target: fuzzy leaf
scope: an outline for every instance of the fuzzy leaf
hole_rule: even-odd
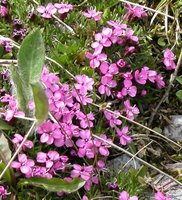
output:
[[[10,69],[11,76],[14,84],[13,84],[16,96],[16,98],[18,102],[18,106],[23,112],[27,113],[27,107],[29,99],[30,99],[31,93],[30,87],[26,84],[24,84],[18,72],[18,69],[15,68],[15,66],[11,66]]]
[[[48,101],[47,97],[42,86],[40,82],[35,82],[37,83],[31,84],[33,95],[35,106],[35,116],[38,122],[39,123],[43,122],[47,117],[49,108]]]
[[[26,179],[22,179],[18,182],[18,186],[31,185],[42,188],[49,191],[54,192],[64,192],[69,193],[74,192],[80,189],[85,183],[85,181],[79,178],[76,178],[74,179],[70,182],[68,182],[62,179],[56,178],[49,179],[45,178],[39,178],[33,177],[35,178]]]
[[[3,120],[1,118],[0,120],[0,130],[8,130],[12,129],[12,126],[11,126]]]
[[[5,163],[7,163],[11,158],[11,151],[9,147],[8,141],[2,132],[0,132],[0,159]]]
[[[23,40],[22,44],[19,50],[18,57],[18,59],[19,73],[24,83],[24,84],[38,82],[40,79],[41,74],[44,63],[45,57],[45,49],[43,39],[41,35],[41,31],[38,29],[34,29],[33,31],[29,33],[27,37]]]

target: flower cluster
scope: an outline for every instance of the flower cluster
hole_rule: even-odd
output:
[[[55,173],[57,170],[61,170],[64,171],[67,165],[68,157],[64,155],[60,155],[58,152],[54,151],[49,151],[48,153],[40,152],[37,153],[36,163],[34,160],[28,158],[26,154],[19,154],[18,157],[18,161],[13,161],[11,165],[11,166],[23,174],[28,178],[33,177],[41,177],[48,178],[48,179],[52,178]],[[38,163],[37,165],[35,164]]]
[[[39,6],[37,9],[37,10],[41,15],[44,18],[48,19],[52,18],[52,15],[57,13],[61,15],[64,15],[70,12],[73,8],[74,7],[70,4],[63,3],[59,3],[51,4],[53,3],[48,3],[48,5],[46,6]]]
[[[112,28],[107,27],[103,27],[102,31],[94,35],[95,41],[91,45],[93,53],[87,52],[86,56],[90,61],[90,68],[97,68],[97,73],[99,69],[100,83],[98,87],[98,92],[103,95],[104,94],[109,97],[116,98],[123,100],[124,111],[129,119],[133,120],[135,114],[139,114],[139,109],[135,106],[131,106],[130,99],[137,96],[143,96],[147,93],[144,87],[140,87],[149,83],[156,84],[158,88],[162,88],[165,84],[162,76],[155,71],[146,66],[144,66],[140,69],[133,70],[131,64],[127,61],[129,56],[133,55],[139,47],[139,41],[138,37],[134,35],[134,31],[125,24],[120,24],[116,22],[112,21],[107,22]],[[117,56],[112,54],[112,52],[107,53],[112,46],[118,46],[119,44],[121,51],[117,52]]]
[[[132,6],[131,4],[127,4],[126,7],[127,13],[125,14],[123,18],[128,21],[133,19],[138,18],[140,19],[141,18],[147,17],[147,14],[142,7],[138,6]]]
[[[176,65],[174,61],[175,57],[174,53],[169,49],[165,49],[163,52],[164,60],[163,58],[163,63],[165,66],[167,70],[172,70],[176,68]]]

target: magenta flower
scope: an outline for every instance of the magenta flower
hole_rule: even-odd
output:
[[[155,82],[156,82],[159,89],[163,88],[165,85],[165,81],[164,83],[163,78],[161,74],[157,74],[159,75],[156,75],[156,79]]]
[[[46,167],[38,166],[34,166],[32,169],[32,173],[33,175],[31,176],[36,177],[40,177],[50,179],[54,176],[50,173],[49,173]]]
[[[88,10],[82,14],[84,15],[84,16],[90,19],[94,19],[92,20],[97,21],[101,20],[101,15],[103,12],[98,11],[91,9],[89,10]]]
[[[59,125],[48,121],[49,122],[45,122],[38,127],[37,132],[37,133],[41,135],[40,139],[41,143],[45,143],[49,145],[54,143],[55,146],[59,147],[64,145],[64,136],[60,130],[59,127]]]
[[[142,68],[142,70],[141,71],[137,70],[135,72],[135,79],[137,83],[144,85],[146,84],[148,77],[148,69]]]
[[[123,96],[127,96],[128,95],[132,97],[135,97],[137,93],[137,89],[136,86],[133,86],[131,81],[129,80],[124,80],[124,86],[122,90],[121,91],[121,95]]]
[[[90,58],[90,66],[91,68],[95,68],[99,67],[101,62],[104,61],[108,60],[107,59],[107,55],[103,53],[96,54],[86,53],[86,56],[89,60]]]
[[[173,60],[175,59],[175,55],[174,54],[170,49],[167,49],[163,51],[163,55],[164,57],[163,62],[166,67],[167,70],[172,70],[176,68],[176,65],[174,61]]]
[[[57,8],[59,14],[62,14],[70,12],[73,8],[73,5],[64,3],[56,3],[54,4],[55,8]]]
[[[104,27],[101,33],[99,33],[95,34],[95,39],[96,41],[92,43],[91,47],[95,50],[94,53],[95,54],[97,55],[101,53],[104,47],[110,47],[112,44],[110,40],[110,38],[112,34],[112,29],[108,28],[106,28]]]
[[[2,185],[0,185],[0,198],[2,199],[6,199],[7,197],[10,193],[8,193],[7,189]]]
[[[165,196],[163,193],[158,191],[159,192],[155,193],[155,200],[172,200],[169,196]]]
[[[77,83],[74,84],[75,88],[80,91],[78,92],[83,95],[87,94],[87,91],[92,91],[93,89],[94,80],[93,79],[88,77],[89,76],[83,75],[76,75],[75,80],[76,78]]]
[[[107,143],[99,139],[95,138],[94,141],[94,145],[98,148],[99,152],[102,156],[109,156],[109,152],[108,148],[112,146]],[[112,143],[112,140],[110,138],[106,138],[108,137],[104,134],[101,134],[99,137],[111,143]]]
[[[82,139],[79,139],[76,141],[76,145],[79,147],[78,151],[78,155],[79,157],[83,157],[86,156],[88,158],[94,158],[95,156],[96,150],[95,150],[93,142],[91,136],[90,130],[83,130],[81,131],[80,132],[80,138]]]
[[[7,16],[8,12],[8,11],[7,7],[0,5],[0,16],[3,17]]]
[[[126,63],[124,59],[120,59],[117,61],[117,65],[121,68],[125,67]]]
[[[90,112],[90,113],[85,115],[83,112],[79,111],[76,113],[77,119],[81,120],[80,121],[80,127],[82,128],[93,127],[93,121],[95,118],[94,119],[94,114]]]
[[[97,152],[97,150],[94,145],[92,140],[85,140],[85,146],[79,148],[77,154],[80,158],[83,158],[85,156],[90,159],[95,157],[95,156]],[[80,145],[82,144],[77,144]]]
[[[30,176],[32,172],[32,168],[35,164],[33,160],[31,159],[27,159],[27,156],[24,154],[19,154],[18,157],[18,163],[17,161],[13,161],[11,165],[13,168],[18,169],[19,169],[21,173],[25,174],[25,176]]]
[[[105,95],[109,96],[111,95],[111,91],[110,89],[115,87],[117,86],[117,82],[114,80],[113,81],[113,76],[109,74],[107,74],[101,78],[101,84],[98,89],[99,93],[102,94],[107,94]]]
[[[71,172],[71,177],[74,178],[80,177],[84,180],[87,181],[91,178],[91,174],[93,170],[93,166],[92,165],[88,166],[81,166],[77,164],[74,164],[73,167],[74,168]]]
[[[41,15],[42,17],[47,19],[52,18],[52,15],[56,13],[57,10],[52,3],[47,3],[49,4],[45,7],[46,6],[39,6],[37,9],[38,12],[42,14]]]
[[[136,6],[132,6],[131,4],[127,4],[127,7],[126,5],[127,12],[124,16],[124,20],[131,20],[135,18],[143,18],[147,16],[147,14],[142,7]]]
[[[18,110],[18,107],[17,102],[14,97],[11,96],[7,94],[4,94],[6,95],[0,98],[1,102],[3,102],[8,103],[7,108],[8,108],[5,113],[5,119],[8,121],[10,121],[14,116],[15,115],[24,117],[22,116],[24,116],[26,115],[22,112]]]
[[[80,94],[82,93],[78,94],[78,91],[74,90],[73,89],[72,94],[76,99],[77,101],[83,105],[85,105],[89,104],[93,102],[93,99],[89,97],[85,94]]]
[[[128,126],[125,126],[121,129],[117,128],[116,130],[118,137],[119,135],[120,140],[120,144],[125,145],[129,144],[130,142],[131,144],[132,138],[127,134],[128,132]]]
[[[137,109],[136,105],[132,106],[131,105],[129,100],[125,100],[127,101],[124,101],[124,105],[125,107],[124,111],[126,112],[127,118],[131,119],[129,120],[134,120],[134,115],[139,114],[140,113],[138,107]]]
[[[118,119],[120,114],[119,111],[115,110],[114,113],[114,114],[108,111],[104,111],[104,114],[106,118],[109,122],[110,127],[112,128],[116,126],[117,125],[121,125],[122,123],[123,122],[119,119]]]
[[[117,65],[114,63],[109,65],[109,63],[105,61],[103,62],[102,62],[100,66],[100,72],[101,70],[102,74],[106,75],[105,74],[115,75],[119,73],[119,71]]]
[[[129,194],[125,191],[124,191],[120,193],[119,200],[138,200],[138,198],[139,197],[135,196],[130,197]]]
[[[18,147],[23,140],[23,137],[19,134],[15,134],[13,139],[12,140],[12,141],[16,146],[17,149]],[[32,141],[28,140],[26,140],[22,148],[24,150],[30,149],[33,148],[34,145]]]
[[[78,139],[76,142],[76,144],[77,146],[83,148],[81,147],[85,147],[86,144],[91,141],[91,135],[90,130],[82,130],[81,132],[80,130],[80,135],[81,139]]]

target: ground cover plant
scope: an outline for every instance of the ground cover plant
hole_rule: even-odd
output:
[[[178,0],[147,1],[103,0],[99,1],[91,0],[71,0],[67,2],[57,1],[43,1],[1,0],[0,9],[0,66],[0,95],[0,160],[0,198],[5,199],[78,199],[86,200],[103,199],[136,200],[141,199],[169,200],[174,198],[167,194],[165,188],[154,184],[154,175],[161,174],[167,177],[178,185],[182,185],[180,171],[170,170],[166,165],[181,162],[181,145],[179,141],[172,140],[164,135],[162,131],[166,122],[170,122],[169,116],[173,114],[181,114],[181,71],[180,67],[182,58],[181,43],[180,15],[182,2]],[[132,158],[118,169],[108,165],[124,154]],[[138,168],[134,165],[129,169],[125,169],[131,161],[140,163]]]

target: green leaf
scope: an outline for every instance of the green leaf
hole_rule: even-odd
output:
[[[43,122],[47,117],[49,108],[48,101],[47,97],[42,86],[40,82],[35,82],[37,83],[31,84],[33,95],[35,106],[35,116],[38,122],[39,123]]]
[[[3,160],[4,163],[7,163],[11,158],[11,151],[9,147],[8,141],[2,132],[0,132],[0,159]]]
[[[41,35],[41,31],[38,29],[34,29],[33,31],[28,34],[28,35],[23,41],[18,53],[18,59],[19,73],[24,83],[24,84],[35,83],[33,82],[38,82],[40,79],[41,74],[44,63],[45,57],[45,49],[43,39]]]
[[[12,176],[10,170],[11,169],[7,169],[7,170],[4,175],[3,177],[6,182],[10,184],[12,183]],[[6,166],[6,164],[2,162],[0,164],[0,173],[3,171]]]
[[[70,182],[68,182],[62,179],[56,178],[49,179],[45,178],[39,178],[33,177],[35,178],[25,179],[20,179],[19,183],[18,181],[18,186],[20,187],[26,185],[31,185],[42,188],[51,192],[64,192],[69,193],[74,192],[78,190],[85,185],[85,181],[79,178],[76,178],[74,179]]]
[[[8,130],[12,129],[12,126],[11,126],[3,120],[1,118],[0,120],[0,130]]]
[[[180,90],[176,92],[176,95],[181,102],[182,100],[182,90]]]
[[[182,85],[182,76],[178,76],[177,78],[176,76],[176,80]]]
[[[16,70],[15,66],[11,66],[10,68],[10,72],[14,85],[13,84],[14,88],[13,86],[15,92],[16,98],[18,102],[18,106],[22,111],[26,113],[28,112],[27,107],[31,94],[31,92],[30,87],[26,84],[22,83],[24,82],[22,81],[17,69]]]
[[[166,44],[164,38],[159,38],[158,40],[158,44],[161,46],[165,46]]]

